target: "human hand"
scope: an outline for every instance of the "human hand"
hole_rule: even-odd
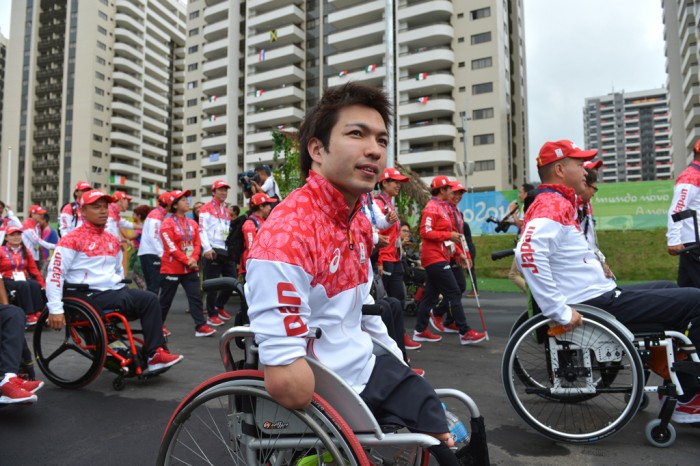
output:
[[[453,231],[450,236],[450,240],[456,243],[462,242],[461,241],[462,236],[460,233]]]
[[[607,263],[604,263],[603,266],[604,273],[606,278],[613,279],[615,279],[616,278],[614,274]]]
[[[383,275],[383,265],[378,265],[378,275],[381,276]]]
[[[668,246],[668,253],[673,256],[674,256],[678,255],[678,251],[684,248],[684,246],[683,244],[680,244],[676,245]]]
[[[198,267],[197,261],[190,257],[188,260],[188,268],[194,269]]]
[[[567,328],[567,332],[572,330],[576,327],[584,325],[583,324],[583,320],[582,315],[572,308],[572,315],[571,319],[567,325],[564,326]]]
[[[210,250],[204,253],[203,255],[205,258],[209,260],[213,260],[215,257],[215,253],[212,248]]]
[[[49,314],[48,319],[48,324],[50,328],[57,331],[61,330],[65,325],[65,318],[64,314]]]
[[[398,220],[398,216],[396,212],[394,211],[390,211],[385,217],[386,219],[389,224],[393,224]]]
[[[377,247],[382,248],[388,245],[389,243],[389,236],[382,235],[378,235],[378,238]]]

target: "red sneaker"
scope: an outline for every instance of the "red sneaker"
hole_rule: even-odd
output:
[[[692,399],[685,403],[678,402],[672,417],[672,421],[679,423],[696,423],[700,422],[700,394],[696,394]]]
[[[222,308],[218,309],[218,316],[221,320],[226,321],[230,320],[231,319],[231,315],[228,313]]]
[[[411,368],[412,371],[421,377],[424,377],[425,373],[426,372],[422,369],[416,368]]]
[[[430,312],[430,316],[429,320],[431,325],[436,331],[443,332],[445,331],[443,323],[443,319],[442,316],[436,316],[432,310]]]
[[[443,338],[434,334],[427,328],[422,332],[418,332],[414,330],[413,341],[437,342]]]
[[[404,333],[404,341],[405,349],[408,350],[416,350],[421,348],[422,346],[421,344],[414,341],[409,338],[407,334]]]
[[[459,333],[459,329],[455,323],[451,323],[449,324],[444,326],[444,332],[447,333]]]
[[[477,344],[485,340],[487,336],[485,332],[478,332],[471,328],[468,332],[460,336],[460,344],[463,345]]]
[[[16,383],[12,383],[12,379],[1,386],[0,387],[0,404],[16,404],[14,403],[30,404],[34,403],[38,400],[36,395],[24,389]]]
[[[154,355],[148,359],[147,371],[151,372],[164,369],[168,367],[172,366],[182,361],[185,358],[181,355],[172,354],[160,346],[156,351]]]
[[[217,316],[208,317],[207,324],[214,327],[220,326],[224,324],[223,320]]]
[[[210,336],[216,333],[216,329],[213,328],[206,324],[203,324],[197,328],[195,333],[195,337],[205,337]]]
[[[38,320],[38,314],[36,313],[26,314],[26,325],[29,326],[33,326],[37,324]]]
[[[13,377],[7,381],[29,392],[34,393],[36,392],[44,386],[44,381],[32,381],[24,379],[20,377]]]
[[[164,338],[165,337],[168,337],[172,335],[172,333],[167,329],[165,325],[163,325],[162,329]]]

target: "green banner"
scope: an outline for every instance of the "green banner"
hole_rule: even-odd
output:
[[[663,180],[659,181],[630,182],[616,183],[598,183],[599,190],[592,200],[594,216],[597,230],[614,229],[643,229],[666,228],[668,211],[673,195],[674,180]]]

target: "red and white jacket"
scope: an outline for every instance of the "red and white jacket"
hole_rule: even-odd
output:
[[[121,228],[129,229],[133,229],[134,227],[133,223],[121,217],[121,213],[118,206],[114,202],[109,205],[109,215],[108,220],[106,226],[106,230],[113,235],[119,239],[120,239],[119,230]]]
[[[83,218],[78,203],[74,201],[65,205],[60,213],[59,220],[59,230],[62,237],[66,235],[76,228],[83,224]],[[75,215],[72,214],[75,210]]]
[[[375,361],[371,336],[375,337],[388,346],[401,359],[401,354],[379,316],[361,316],[362,305],[374,303],[369,291],[372,283],[370,257],[372,246],[370,221],[359,213],[360,202],[350,211],[342,195],[327,181],[312,171],[305,186],[294,191],[274,209],[259,232],[248,259],[245,290],[251,326],[256,335],[261,364],[274,366],[287,365],[304,356],[315,358],[341,377],[358,392],[363,390],[373,370]],[[305,340],[309,327],[319,327],[324,334],[317,340]]]
[[[667,245],[670,246],[695,242],[695,232],[693,224],[693,220],[689,218],[679,222],[674,222],[670,216],[675,213],[685,210],[692,209],[697,211],[699,222],[700,220],[700,162],[694,160],[690,166],[685,169],[676,180],[674,187],[674,195],[668,212],[667,231]]]
[[[160,273],[170,275],[181,275],[190,273],[197,270],[188,268],[188,259],[191,257],[198,262],[200,257],[201,247],[199,229],[197,223],[192,219],[175,215],[171,215],[161,223],[160,233],[164,248],[164,252],[162,256]],[[185,252],[186,247],[191,247],[192,251],[189,256]]]
[[[144,222],[138,253],[139,256],[149,254],[161,257],[163,254],[163,245],[160,233],[161,224],[166,216],[166,212],[164,208],[159,206],[150,212]]]
[[[380,236],[389,236],[388,245],[379,250],[377,263],[382,266],[384,262],[399,262],[401,259],[401,250],[400,233],[401,227],[399,220],[385,229],[379,231]],[[385,215],[391,212],[397,212],[389,196],[383,193],[381,193],[374,197],[377,205]]]
[[[246,273],[245,264],[253,245],[253,242],[260,228],[265,221],[266,220],[254,214],[251,214],[241,227],[244,240],[244,249],[240,261],[238,273],[242,274]]]
[[[449,262],[452,255],[443,242],[450,241],[453,221],[450,208],[447,202],[438,199],[433,197],[426,205],[422,213],[421,223],[419,233],[422,239],[421,256],[421,265],[424,267],[441,262]]]
[[[40,247],[52,250],[57,246],[55,244],[44,241],[42,237],[41,227],[31,217],[22,223],[23,232],[22,233],[22,240],[24,245],[31,254],[35,261],[40,259]]]
[[[22,244],[15,250],[8,245],[0,246],[0,273],[3,278],[13,279],[13,272],[23,272],[26,278],[32,278],[41,284],[43,289],[45,286],[45,282],[31,254],[28,254]]]
[[[230,213],[225,203],[221,204],[214,198],[201,207],[199,214],[199,228],[201,237],[202,251],[207,252],[214,248],[224,249],[226,239],[229,233],[230,217]]]
[[[21,227],[22,223],[12,210],[5,208],[6,215],[4,218],[0,218],[0,245],[2,245],[5,237],[6,232],[6,228],[13,224],[16,226]]]
[[[575,196],[573,190],[562,185],[548,185],[542,184],[538,187],[540,191],[525,215],[521,236],[516,248],[516,261],[525,278],[535,300],[545,316],[562,324],[569,324],[572,314],[569,304],[580,303],[612,290],[617,286],[613,279],[606,278],[600,263],[593,249],[584,236],[577,219]]]
[[[119,240],[111,234],[106,232],[105,227],[98,227],[86,222],[60,239],[48,267],[46,282],[46,290],[49,314],[63,314],[63,282],[88,284],[90,289],[100,291],[122,289],[125,285],[121,282],[124,278],[124,273],[122,265],[122,253]]]

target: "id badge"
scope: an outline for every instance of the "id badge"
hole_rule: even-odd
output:
[[[227,229],[222,228],[220,231],[221,237],[225,241],[229,233],[229,230]]]
[[[190,257],[192,254],[194,250],[194,247],[192,246],[185,246],[183,250],[183,251],[187,257]]]
[[[12,273],[14,282],[15,281],[26,281],[26,276],[24,272],[20,271],[13,271]]]

